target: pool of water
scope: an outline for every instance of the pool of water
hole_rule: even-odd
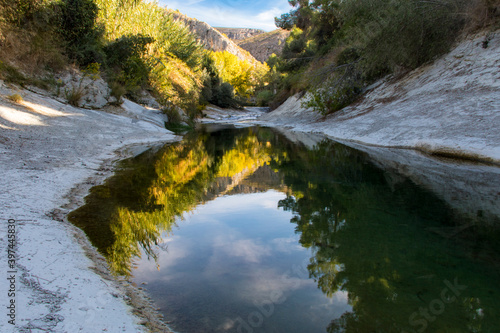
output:
[[[379,168],[367,154],[329,140],[316,140],[307,144],[294,142],[285,135],[267,128],[218,128],[208,127],[186,135],[182,142],[155,148],[122,163],[119,171],[103,185],[93,188],[84,205],[69,216],[72,222],[84,229],[91,240],[108,259],[111,267],[117,274],[129,275],[134,282],[148,291],[174,330],[182,332],[497,332],[500,325],[500,234],[495,223],[472,221],[460,214],[440,197],[402,175]]]

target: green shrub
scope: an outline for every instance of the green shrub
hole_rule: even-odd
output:
[[[337,55],[336,60],[336,65],[339,66],[348,64],[352,64],[360,59],[360,54],[358,49],[353,47],[351,47],[343,50]]]
[[[171,104],[163,108],[163,113],[167,115],[169,124],[179,124],[182,122],[182,118],[180,113],[177,108],[177,107]]]
[[[257,94],[256,101],[257,106],[269,106],[269,104],[274,97],[274,93],[270,90],[263,90]]]
[[[32,72],[37,72],[41,70],[48,70],[52,72],[60,72],[67,66],[68,60],[64,53],[65,51],[61,38],[53,31],[38,31],[33,36],[28,46],[29,50],[26,55],[26,58],[21,60],[31,62],[31,66],[34,66]]]
[[[44,90],[48,91],[53,88],[57,88],[57,83],[53,76],[45,76],[41,77],[35,78],[30,79],[30,84]]]
[[[203,82],[203,88],[201,92],[201,104],[211,103],[223,108],[231,107],[238,108],[240,107],[240,103],[235,95],[235,90],[231,83],[223,81],[222,77],[217,65],[217,60],[214,52],[207,52],[203,60],[203,64],[205,75]],[[219,65],[230,64],[230,62],[224,62],[220,61]],[[248,78],[245,82],[241,82],[241,84],[248,83]],[[235,60],[236,57],[229,58]],[[227,78],[231,80],[231,77]]]
[[[0,0],[0,8],[3,10],[0,14],[6,21],[16,26],[21,27],[26,25],[33,21],[35,15],[39,9],[43,6],[46,1],[32,0]]]
[[[82,66],[86,66],[92,63],[105,63],[105,56],[100,41],[104,31],[101,27],[97,26],[96,21],[98,16],[99,8],[93,0],[63,0],[61,7],[62,14],[61,16],[60,31],[62,35],[67,43],[67,49],[70,57],[78,62]]]
[[[115,101],[111,104],[117,105],[121,105],[123,102],[123,96],[127,93],[127,89],[121,84],[119,82],[113,81],[109,86],[111,91],[110,92],[110,96],[115,98]]]
[[[404,0],[399,1],[371,0],[353,0],[340,3],[340,12],[342,16],[343,25],[341,29],[343,34],[350,45],[357,45],[362,59],[363,70],[367,78],[377,78],[392,71],[398,67],[413,69],[447,51],[458,35],[465,22],[463,14],[468,3],[466,0],[446,0],[426,1]]]
[[[166,123],[165,126],[166,129],[171,131],[175,133],[181,134],[185,133],[194,129],[194,128],[195,127],[180,123],[172,124],[174,123]]]
[[[222,108],[239,107],[239,106],[235,99],[234,88],[230,83],[225,82],[213,89],[213,95],[212,99],[215,105],[222,107]]]
[[[107,59],[107,64],[111,71],[110,75],[114,81],[124,87],[126,91],[134,91],[141,88],[147,84],[151,69],[143,58],[146,53],[146,48],[148,44],[154,42],[154,38],[140,35],[134,35],[130,36],[123,36],[107,45],[104,49]]]
[[[281,15],[279,18],[275,16],[275,25],[280,28],[283,29],[288,30],[292,30],[293,28],[296,24],[297,23],[296,10],[292,10],[290,13],[286,13]]]
[[[355,99],[362,87],[383,76],[402,69],[413,69],[448,51],[464,27],[467,19],[473,23],[475,19],[467,18],[467,13],[472,13],[471,8],[476,8],[475,21],[485,22],[489,18],[500,16],[499,0],[434,0],[430,1],[410,0],[314,0],[310,1],[289,1],[294,9],[276,21],[284,25],[296,24],[287,40],[281,57],[269,59],[271,67],[275,66],[281,77],[278,85],[280,89],[271,105],[302,88],[312,86],[312,98],[309,105],[324,114],[336,111]],[[332,68],[337,67],[355,63],[355,77],[332,72]]]
[[[358,98],[362,91],[363,83],[360,78],[360,73],[354,64],[350,66],[344,67],[330,78],[320,85],[310,89],[310,96],[308,100],[303,102],[302,106],[310,108],[324,115],[326,115],[337,111],[352,103]]]
[[[307,32],[295,27],[291,32],[285,43],[282,53],[282,58],[289,60],[286,62],[281,62],[281,64],[290,67],[290,63],[294,65],[291,67],[297,68],[306,64],[310,62],[310,57],[314,57],[316,50],[316,45],[313,39],[311,39]],[[287,68],[282,71],[289,71],[293,70],[293,68]]]

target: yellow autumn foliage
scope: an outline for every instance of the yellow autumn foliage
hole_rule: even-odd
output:
[[[220,177],[232,177],[247,171],[255,171],[258,167],[271,160],[271,147],[259,141],[256,135],[252,134],[238,139],[232,148],[225,151],[219,163],[215,164],[213,156],[208,153],[203,140],[189,143],[169,146],[160,156],[155,164],[155,178],[149,186],[147,202],[155,208],[143,210],[137,210],[121,207],[114,213],[111,229],[115,237],[115,241],[108,253],[109,262],[114,272],[120,274],[130,274],[134,257],[140,257],[142,252],[151,257],[156,258],[155,245],[162,239],[162,234],[170,232],[175,223],[176,218],[195,209],[197,205],[207,200],[205,192]]]
[[[271,160],[268,149],[264,144],[260,142],[256,136],[248,136],[244,138],[238,139],[237,138],[235,147],[224,154],[222,161],[218,167],[217,177],[231,177],[244,171],[253,171]]]
[[[99,8],[99,21],[105,28],[104,37],[109,43],[124,36],[132,36],[139,35],[153,38],[153,42],[149,44],[144,59],[151,69],[150,78],[150,84],[158,93],[160,102],[164,103],[169,102],[182,107],[189,101],[197,100],[202,88],[203,71],[201,67],[201,60],[204,53],[203,48],[189,30],[182,23],[175,21],[167,10],[154,1],[95,0]]]
[[[268,64],[257,62],[252,63],[247,60],[242,60],[227,51],[222,52],[210,52],[211,57],[215,63],[220,76],[223,81],[231,84],[234,88],[238,95],[247,98],[251,96],[255,91],[257,87],[262,86],[266,84],[265,79],[267,72],[270,70]]]

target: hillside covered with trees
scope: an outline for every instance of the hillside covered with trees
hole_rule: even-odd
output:
[[[33,85],[50,91],[79,107],[82,96],[81,87],[64,87],[58,74],[70,68],[79,68],[86,76],[103,78],[110,87],[110,93],[119,105],[123,95],[138,102],[140,94],[150,93],[172,120],[179,119],[178,110],[182,109],[193,119],[199,116],[202,109],[209,103],[224,107],[237,107],[254,103],[275,108],[296,93],[311,92],[305,105],[323,114],[332,113],[356,101],[370,84],[389,74],[401,76],[445,53],[462,35],[479,30],[496,30],[499,26],[500,0],[401,0],[395,1],[367,0],[289,0],[292,10],[275,19],[277,26],[290,32],[280,55],[273,55],[264,63],[239,58],[227,52],[206,50],[190,29],[181,21],[174,19],[178,14],[154,2],[139,0],[0,0],[0,79],[24,86]],[[486,37],[484,47],[489,43]]]
[[[274,109],[294,94],[307,91],[311,93],[306,106],[324,114],[332,113],[354,102],[364,92],[365,88],[377,80],[389,74],[394,74],[397,78],[447,52],[460,36],[480,30],[494,31],[499,28],[500,0],[435,0],[431,1],[413,0],[388,1],[384,0],[315,0],[311,1],[289,0],[292,10],[275,19],[277,26],[292,31],[280,56],[271,56],[267,61],[271,69],[273,79],[267,94],[268,101]],[[483,47],[487,47],[489,38],[485,38]]]
[[[110,93],[119,102],[123,95],[133,100],[142,92],[148,91],[155,97],[165,112],[175,117],[179,106],[192,118],[196,118],[205,104],[211,103],[224,107],[230,106],[237,107],[246,102],[256,89],[265,84],[268,67],[263,63],[245,61],[224,53],[205,50],[186,26],[173,18],[171,11],[155,2],[135,0],[0,0],[0,79],[23,86],[32,85],[63,95],[71,104],[80,105],[81,91],[62,86],[57,74],[71,67],[79,69],[88,75],[105,79],[111,89]]]

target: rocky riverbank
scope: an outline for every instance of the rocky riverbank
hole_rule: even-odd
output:
[[[12,272],[13,279],[9,287],[7,279],[1,279],[0,287],[7,297],[7,290],[13,289],[12,299],[15,305],[13,322],[9,323],[5,314],[0,322],[0,332],[134,332],[167,330],[146,296],[123,279],[116,279],[110,275],[104,259],[88,241],[84,233],[65,220],[66,214],[81,204],[89,189],[111,175],[114,162],[140,151],[142,145],[179,139],[163,127],[162,115],[126,100],[122,108],[108,108],[108,112],[76,108],[45,96],[0,83],[0,162],[2,174],[0,181],[0,237],[1,265],[3,272]],[[16,232],[15,242],[7,242],[7,232],[12,229]],[[11,250],[15,261],[7,262],[8,245],[15,245]],[[23,98],[15,103],[8,98],[16,94]]]
[[[324,117],[312,110],[301,106],[307,97],[293,96],[277,109],[260,118],[258,123],[269,126],[287,127],[298,131],[323,133],[335,139],[352,141],[357,143],[380,146],[418,149],[431,154],[500,163],[500,60],[500,31],[470,36],[460,43],[448,54],[430,64],[399,77],[394,76],[385,78],[369,88],[359,101],[337,112]]]

